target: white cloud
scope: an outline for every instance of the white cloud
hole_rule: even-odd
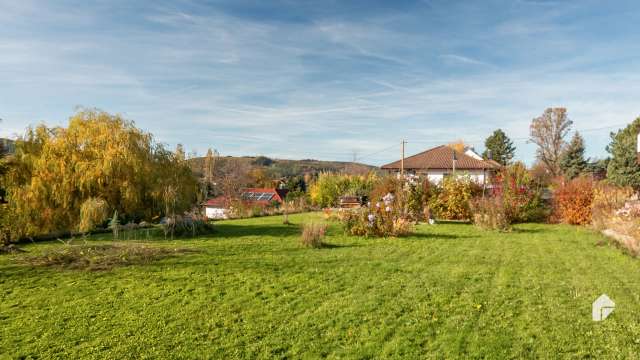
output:
[[[604,64],[618,56],[631,56],[639,46],[624,42],[590,43],[588,48],[571,34],[572,26],[558,25],[555,14],[568,10],[549,6],[550,11],[530,20],[518,15],[481,31],[450,14],[454,36],[440,38],[439,22],[427,28],[412,28],[429,14],[410,14],[362,19],[321,19],[305,23],[274,23],[232,16],[219,11],[193,12],[167,5],[142,14],[135,26],[97,31],[85,20],[77,27],[87,32],[49,33],[32,28],[27,31],[10,31],[0,25],[0,79],[9,86],[0,90],[0,117],[4,117],[0,135],[9,135],[42,118],[55,123],[63,122],[75,105],[98,106],[108,111],[123,113],[167,143],[184,143],[189,148],[219,147],[223,154],[262,154],[285,157],[309,157],[349,160],[354,149],[362,155],[390,147],[403,138],[409,139],[409,152],[461,138],[481,149],[484,137],[500,126],[513,138],[527,138],[529,121],[549,106],[565,105],[579,130],[630,122],[638,113],[636,99],[640,89],[637,65],[624,64],[621,68],[592,68],[593,63]],[[15,6],[9,11],[16,17],[49,13],[63,23],[71,24],[61,11],[24,2],[24,7]],[[591,154],[602,154],[608,131],[584,133]],[[534,148],[518,140],[519,158],[531,160]],[[397,158],[395,150],[370,157],[378,164]],[[86,8],[75,9],[73,17],[96,20],[96,14]],[[531,42],[522,45],[522,37],[532,37]]]
[[[441,55],[441,58],[448,62],[452,63],[463,64],[478,65],[487,66],[491,66],[491,65],[485,62],[478,60],[474,59],[470,57],[454,54],[443,54],[445,55]]]

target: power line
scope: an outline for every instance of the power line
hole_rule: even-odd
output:
[[[574,130],[580,133],[605,130],[625,126],[629,123],[622,123],[620,124],[616,124],[602,127],[583,129],[582,130],[578,129]],[[411,142],[416,143],[442,143],[442,140],[411,140]],[[527,141],[531,138],[527,137],[519,137],[517,138],[510,138],[510,140],[515,141]],[[480,142],[485,141],[482,139],[472,139],[466,141],[470,142]]]
[[[366,154],[363,156],[357,157],[358,162],[359,161],[363,159],[372,157],[373,156],[389,150],[396,147],[398,145],[393,145],[378,151],[372,153]]]

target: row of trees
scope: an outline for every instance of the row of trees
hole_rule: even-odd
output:
[[[16,141],[14,154],[7,159],[1,179],[7,201],[2,216],[2,233],[6,240],[49,233],[79,230],[88,220],[84,214],[119,214],[123,221],[151,220],[179,213],[190,208],[196,200],[198,185],[185,159],[184,151],[179,147],[173,153],[154,141],[152,135],[137,128],[134,123],[119,116],[96,110],[82,110],[70,118],[68,126],[51,128],[43,125],[27,129],[26,134]],[[104,218],[90,221],[97,223],[104,222]]]
[[[640,129],[640,117],[625,128],[610,134],[611,142],[607,148],[610,157],[603,160],[592,160],[585,157],[585,145],[583,137],[576,131],[568,142],[567,137],[571,131],[573,122],[569,119],[566,108],[547,108],[542,115],[533,119],[530,126],[530,134],[529,141],[537,145],[536,156],[537,163],[533,167],[541,170],[541,175],[550,178],[562,176],[572,179],[586,173],[606,173],[607,178],[614,184],[622,186],[631,186],[640,190],[640,168],[636,160],[636,137]],[[516,150],[512,140],[499,128],[486,139],[484,157],[491,158],[505,166],[512,163]]]

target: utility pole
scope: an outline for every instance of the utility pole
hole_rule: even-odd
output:
[[[402,140],[401,143],[401,176],[404,176],[404,167],[405,149],[405,144],[408,143],[404,140]]]

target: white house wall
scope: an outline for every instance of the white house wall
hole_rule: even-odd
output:
[[[485,180],[485,172],[482,170],[466,170],[462,171],[456,171],[456,176],[470,176],[473,181],[479,184],[483,184]],[[451,171],[439,170],[427,170],[426,174],[430,182],[435,183],[441,183],[443,179],[445,174],[451,174]]]
[[[228,210],[223,208],[209,207],[205,207],[205,214],[207,218],[212,219],[225,219],[229,216],[227,216],[227,212]]]

